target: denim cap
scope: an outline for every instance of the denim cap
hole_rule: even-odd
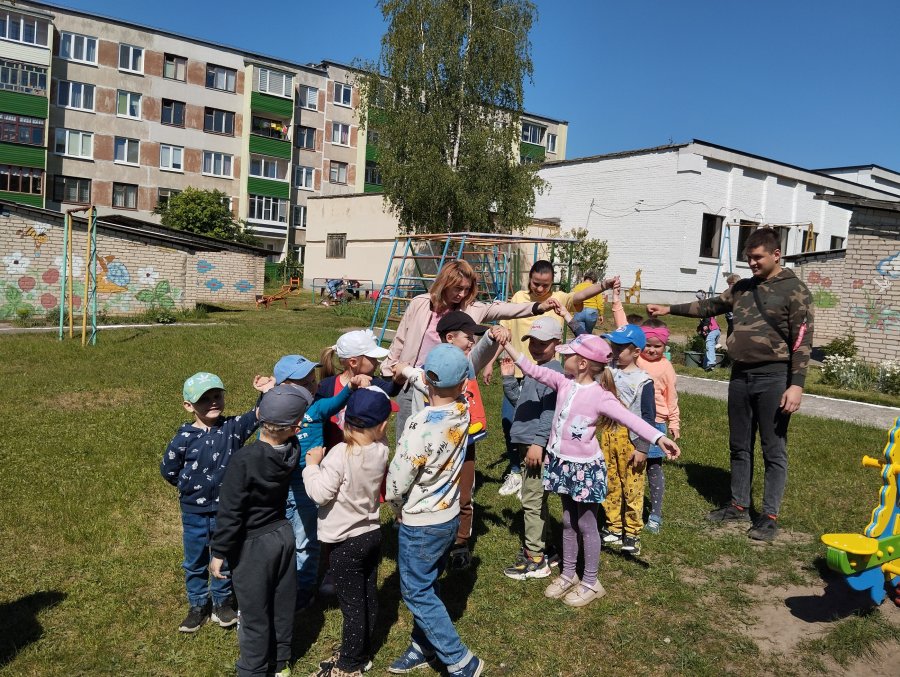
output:
[[[387,420],[392,411],[390,399],[384,391],[376,386],[357,389],[351,394],[346,407],[344,421],[355,427],[363,429],[376,426]]]
[[[265,393],[262,397],[258,407],[258,417],[260,421],[278,425],[283,425],[287,426],[296,424],[302,417],[312,402],[312,395],[304,388],[291,384],[281,384],[274,387]]]
[[[429,383],[438,388],[450,387],[458,385],[470,377],[470,362],[462,350],[451,344],[438,344],[429,352],[422,368]]]
[[[576,354],[589,360],[605,364],[609,362],[611,355],[611,349],[604,339],[599,336],[591,334],[583,334],[578,336],[568,343],[558,346],[556,351],[562,355]]]
[[[223,382],[219,377],[211,373],[205,372],[198,372],[190,377],[184,382],[183,389],[183,400],[192,404],[196,403],[208,390],[215,389],[225,389]]]
[[[274,368],[274,377],[277,385],[283,383],[286,379],[301,380],[307,376],[319,364],[308,359],[300,355],[286,355],[278,360]]]
[[[618,345],[633,345],[640,350],[644,349],[646,345],[646,335],[639,325],[627,324],[617,328],[616,330],[610,333],[602,334],[600,337]]]
[[[521,337],[523,341],[528,338],[533,338],[541,341],[558,340],[562,340],[562,326],[559,321],[550,316],[543,316],[534,320],[528,333]]]

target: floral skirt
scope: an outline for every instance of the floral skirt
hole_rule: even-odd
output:
[[[583,463],[563,460],[553,454],[548,454],[544,462],[542,478],[545,490],[560,494],[569,495],[575,502],[592,503],[602,503],[607,495],[607,466],[602,457],[594,461]]]

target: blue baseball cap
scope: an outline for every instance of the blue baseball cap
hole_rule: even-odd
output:
[[[615,331],[600,335],[605,339],[617,345],[633,345],[640,350],[644,349],[646,345],[646,336],[640,326],[631,324],[627,324],[617,328]]]
[[[470,377],[470,363],[463,351],[451,344],[440,344],[431,349],[423,365],[423,370],[429,383],[435,387],[440,388],[450,387],[458,385]]]
[[[196,403],[206,392],[212,389],[225,389],[222,381],[217,375],[206,372],[198,372],[190,377],[184,382],[183,389],[183,400],[192,404]]]
[[[381,389],[375,386],[357,389],[351,394],[346,407],[344,421],[357,428],[370,428],[378,425],[387,420],[392,411],[391,402],[387,394]]]
[[[301,380],[307,376],[319,364],[308,359],[300,355],[287,355],[278,360],[274,368],[274,376],[277,384],[283,383],[286,379]]]

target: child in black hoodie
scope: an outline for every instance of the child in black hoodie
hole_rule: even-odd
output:
[[[260,439],[235,454],[227,468],[220,492],[217,525],[211,544],[210,572],[217,578],[223,578],[221,570],[225,558],[231,565],[234,589],[241,612],[240,653],[236,666],[238,675],[289,674],[296,584],[294,534],[290,523],[284,516],[290,476],[299,459],[299,447],[296,436],[301,419],[313,397],[305,388],[283,383],[267,392],[260,401],[257,415],[261,425]]]

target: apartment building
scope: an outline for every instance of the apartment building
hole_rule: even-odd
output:
[[[101,215],[119,213],[158,222],[153,212],[159,204],[188,187],[222,190],[234,215],[247,223],[276,259],[292,250],[303,260],[308,197],[381,191],[377,159],[377,130],[365,131],[358,118],[360,71],[338,62],[296,63],[128,22],[41,2],[0,3],[0,197],[58,211],[94,204]],[[522,124],[522,161],[564,160],[566,123],[529,115]]]

